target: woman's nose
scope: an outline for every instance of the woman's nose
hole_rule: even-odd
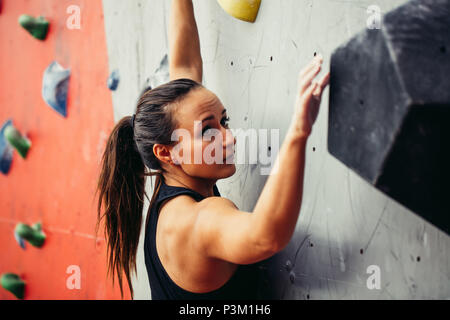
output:
[[[225,132],[225,137],[224,142],[223,144],[226,149],[231,148],[233,148],[236,143],[236,137],[234,137],[231,131],[232,130],[226,129]]]

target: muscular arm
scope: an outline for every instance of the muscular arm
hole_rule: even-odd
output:
[[[239,264],[248,264],[263,260],[280,251],[288,244],[294,232],[302,202],[305,163],[306,145],[319,109],[321,95],[329,80],[329,73],[319,81],[314,81],[321,68],[322,58],[316,58],[301,71],[299,79],[299,93],[296,103],[295,111],[287,134],[277,156],[276,161],[252,213],[240,211],[231,201],[218,197],[210,197],[198,202],[198,214],[192,238],[196,248],[208,256]]]
[[[169,68],[170,80],[182,78],[188,78],[196,81],[202,83],[202,61],[200,47],[199,36],[194,14],[194,10],[192,0],[172,0],[172,5],[169,24]]]
[[[204,252],[209,256],[238,264],[248,264],[260,261],[270,257],[284,248],[292,237],[297,221],[302,200],[305,157],[307,138],[298,136],[291,131],[287,136],[279,152],[277,159],[279,167],[277,173],[270,176],[267,181],[252,213],[241,211],[230,201],[224,198],[216,197],[210,197],[198,202],[199,211],[196,228],[194,230],[194,242],[200,251]]]

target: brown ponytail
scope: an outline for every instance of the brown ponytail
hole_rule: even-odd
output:
[[[153,89],[146,90],[141,96],[138,102],[133,128],[131,121],[132,117],[128,116],[121,119],[113,129],[108,139],[102,159],[101,170],[96,190],[99,194],[97,210],[97,232],[101,221],[105,219],[105,234],[107,245],[108,267],[108,275],[112,275],[113,285],[116,273],[123,298],[122,276],[124,272],[133,298],[133,291],[130,274],[131,269],[136,273],[136,257],[141,227],[144,196],[148,197],[145,191],[146,176],[156,176],[154,191],[149,208],[149,213],[157,196],[163,177],[163,170],[153,151],[154,143],[170,145],[176,142],[171,141],[171,134],[176,128],[176,122],[173,117],[175,102],[179,101],[193,89],[202,86],[198,83],[189,79],[178,79]],[[146,168],[157,170],[156,172],[147,171]],[[100,214],[103,205],[104,215]]]

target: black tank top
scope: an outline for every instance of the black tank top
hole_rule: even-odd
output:
[[[205,198],[205,197],[193,190],[186,188],[166,185],[163,178],[161,178],[161,184],[159,192],[153,206],[148,214],[150,214],[146,228],[144,246],[146,267],[150,284],[152,300],[209,300],[258,299],[258,267],[259,263],[247,265],[239,265],[232,277],[220,288],[210,292],[204,293],[196,293],[185,290],[173,282],[165,270],[157,254],[156,245],[156,229],[159,213],[159,207],[164,200],[183,194],[189,195],[198,202]],[[221,196],[216,185],[214,185],[214,196]],[[178,213],[183,215],[183,212]]]

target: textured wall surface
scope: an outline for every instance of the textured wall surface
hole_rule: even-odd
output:
[[[96,205],[92,198],[95,188],[101,159],[107,136],[114,126],[111,96],[106,85],[108,74],[108,63],[101,1],[41,0],[6,0],[3,4],[0,20],[0,48],[0,118],[2,123],[11,117],[16,127],[31,140],[32,144],[26,159],[22,159],[15,150],[9,175],[0,175],[0,273],[11,272],[18,274],[26,281],[25,299],[120,299],[119,289],[106,280],[106,251],[103,234],[95,235]],[[54,59],[64,67],[71,69],[66,119],[48,106],[41,97],[43,72]],[[44,246],[38,249],[27,243],[26,250],[22,250],[14,239],[14,227],[19,222],[32,224],[42,221],[43,230],[47,236]],[[46,41],[42,42],[34,38],[19,26],[18,19],[21,14],[42,15],[51,22]],[[65,26],[69,15],[66,10],[71,5],[78,5],[81,14],[80,29],[70,29]],[[80,266],[80,289],[68,289],[66,282],[73,272],[65,273],[70,265]],[[0,299],[15,299],[12,294],[0,288]]]
[[[407,209],[378,191],[327,153],[328,89],[324,95],[320,113],[308,143],[303,202],[295,234],[287,247],[265,263],[266,276],[262,278],[271,297],[279,299],[423,299],[450,298],[450,240],[448,236]],[[383,14],[406,1],[401,0],[351,1],[263,0],[257,20],[252,24],[237,20],[227,15],[215,1],[197,0],[194,5],[199,30],[204,68],[204,85],[217,94],[229,112],[231,128],[279,129],[281,145],[292,114],[298,71],[318,52],[323,54],[326,66],[334,49],[365,27],[369,16],[367,9],[370,5],[377,5]],[[117,91],[113,92],[114,120],[118,121],[121,117],[132,114],[139,94],[163,57],[168,52],[167,29],[170,1],[156,0],[139,1],[103,0],[103,4],[110,70],[119,69],[121,82]],[[238,165],[235,175],[217,183],[222,196],[229,198],[242,210],[251,211],[268,177],[260,173],[260,165]],[[138,273],[133,282],[137,299],[149,299],[151,295],[145,268],[141,241],[138,256]],[[373,266],[378,266],[380,273],[380,289],[369,289],[366,282],[373,274]],[[146,192],[152,193],[150,181]]]

